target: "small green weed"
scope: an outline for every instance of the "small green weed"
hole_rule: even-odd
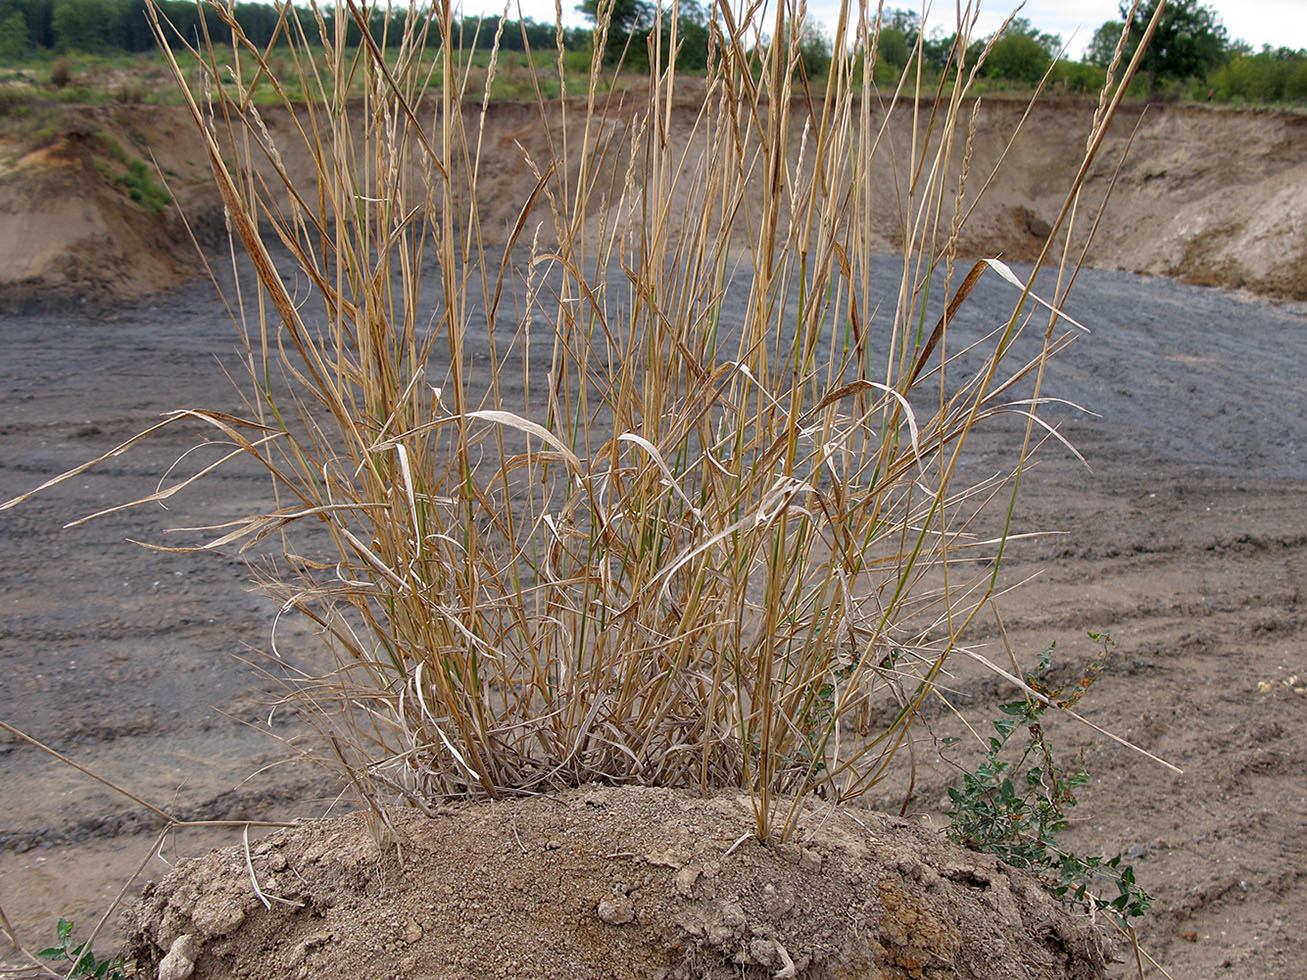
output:
[[[114,184],[124,190],[132,201],[151,214],[158,213],[172,203],[172,199],[167,190],[155,181],[149,166],[143,160],[136,159],[129,161],[127,172],[114,178]]]
[[[125,964],[121,956],[97,961],[88,943],[75,944],[73,936],[74,923],[60,917],[56,929],[56,945],[43,949],[37,954],[39,958],[56,966],[74,980],[126,980]]]
[[[149,165],[142,159],[130,157],[116,140],[97,132],[93,135],[92,144],[97,154],[112,161],[108,163],[99,160],[94,163],[97,171],[115,186],[127,194],[132,201],[150,214],[155,214],[172,204],[172,198],[165,188],[156,181]],[[125,172],[119,172],[120,167],[125,168]]]
[[[1047,684],[1052,648],[1042,653],[1038,667],[1024,678],[1028,685],[1048,702],[1031,697],[999,706],[1004,716],[993,723],[996,734],[989,737],[983,762],[974,772],[965,773],[961,785],[950,788],[949,838],[970,848],[993,854],[1009,865],[1031,871],[1055,898],[1107,913],[1122,923],[1142,915],[1150,907],[1150,898],[1136,883],[1133,866],[1122,864],[1122,857],[1085,857],[1065,852],[1055,841],[1067,825],[1067,811],[1077,803],[1073,792],[1089,780],[1082,764],[1069,773],[1055,761],[1040,720],[1049,708],[1067,709],[1079,701],[1095,681],[1112,649],[1109,634],[1088,634],[1101,645],[1101,656],[1090,664],[1070,695]],[[1025,743],[1015,760],[1007,750],[1010,740],[1024,730]],[[1097,890],[1105,883],[1118,894],[1106,898]]]
[[[122,146],[118,141],[99,130],[95,130],[91,135],[89,140],[93,149],[99,154],[125,165],[129,159]]]

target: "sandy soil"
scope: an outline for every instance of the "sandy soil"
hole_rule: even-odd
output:
[[[1091,462],[1088,470],[1067,454],[1049,453],[1025,483],[1023,525],[1059,533],[1026,543],[1010,556],[1009,581],[1037,577],[1001,604],[1013,645],[1028,658],[1054,642],[1061,676],[1071,677],[1094,652],[1087,630],[1110,630],[1118,652],[1083,708],[1091,718],[1183,768],[1178,776],[1080,726],[1055,721],[1051,734],[1067,760],[1081,752],[1094,778],[1081,794],[1067,843],[1084,852],[1126,853],[1156,905],[1140,931],[1147,948],[1178,978],[1301,977],[1300,937],[1307,929],[1307,621],[1300,592],[1307,577],[1307,409],[1307,308],[1120,273],[1090,271],[1083,275],[1070,311],[1095,328],[1055,366],[1049,392],[1093,408],[1098,418],[1068,415],[1063,428]],[[164,541],[161,529],[234,514],[263,491],[258,475],[234,468],[167,512],[127,512],[64,531],[62,523],[148,491],[197,434],[178,430],[1,516],[0,717],[186,817],[283,819],[324,814],[339,790],[328,776],[284,760],[289,751],[266,734],[272,686],[238,659],[266,642],[272,610],[234,558],[150,553],[128,540]],[[218,367],[234,350],[232,329],[204,284],[104,314],[0,317],[0,499],[101,452],[178,406],[235,407],[236,398]],[[61,914],[87,926],[148,853],[154,822],[136,807],[19,741],[0,739],[0,901],[26,941],[41,946]],[[928,826],[941,824],[947,787],[976,753],[940,753],[937,738],[958,732],[958,719],[941,711],[916,749],[918,768],[908,816]],[[960,666],[948,689],[971,723],[982,727],[1005,692],[993,677]],[[170,862],[237,838],[188,833],[170,840],[160,856]],[[293,625],[279,634],[288,657],[318,657],[306,631]],[[897,812],[906,786],[902,775],[886,783],[873,804]],[[303,730],[299,718],[278,711],[271,731],[288,739]],[[976,446],[975,465],[999,458],[1004,432]],[[1002,285],[984,285],[971,312],[979,324]],[[160,878],[169,867],[151,857],[146,874]],[[995,640],[997,628],[985,624],[975,638]]]
[[[1173,277],[1197,284],[1246,289],[1275,298],[1307,299],[1307,117],[1273,112],[1247,112],[1207,107],[1129,105],[1120,112],[1086,181],[1081,214],[1091,216],[1112,186],[1112,196],[1086,259],[1091,266]],[[189,237],[175,207],[150,216],[128,201],[126,189],[114,182],[131,158],[156,168],[202,241],[221,229],[222,218],[203,148],[180,106],[68,108],[63,127],[47,145],[33,146],[20,137],[0,138],[0,309],[76,308],[85,302],[130,299],[179,283],[188,271]],[[976,253],[1032,262],[1044,245],[1080,159],[1095,105],[1077,100],[1050,101],[1035,108],[1022,124],[1023,104],[997,97],[974,106],[976,127],[968,186],[974,194],[1001,159],[1004,164],[968,224],[963,246]],[[480,216],[488,238],[505,235],[535,183],[521,157],[547,158],[538,111],[526,105],[493,105],[486,120]],[[874,210],[880,217],[874,232],[888,244],[899,240],[903,221],[893,157],[901,170],[913,144],[912,114],[900,104],[886,129],[885,178]],[[263,115],[293,179],[307,181],[313,160],[293,139],[291,122],[283,112],[269,110]],[[685,105],[671,117],[670,138],[685,143],[697,110],[692,87],[685,88]],[[633,95],[604,121],[604,127],[620,127],[638,101]],[[796,110],[792,146],[801,146],[805,116]],[[951,184],[961,159],[952,162]]]

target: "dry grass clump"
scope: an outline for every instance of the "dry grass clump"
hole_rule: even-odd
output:
[[[210,4],[234,35],[196,48],[213,102],[189,101],[232,227],[258,272],[255,293],[237,296],[250,376],[246,416],[197,413],[272,476],[277,505],[216,531],[211,547],[273,540],[280,558],[265,583],[290,608],[312,617],[339,657],[339,671],[295,685],[364,803],[526,793],[593,780],[697,787],[742,786],[753,793],[760,835],[788,835],[803,793],[852,799],[883,776],[945,664],[994,590],[1021,471],[1042,436],[1040,378],[1073,329],[1014,277],[1010,315],[978,343],[955,343],[949,327],[982,272],[998,263],[955,273],[955,245],[988,174],[970,172],[969,63],[950,93],[914,92],[882,107],[857,53],[876,50],[877,10],[844,2],[834,36],[835,58],[824,90],[808,84],[799,61],[803,5],[714,9],[712,61],[692,124],[676,114],[681,80],[654,67],[645,90],[619,107],[597,57],[586,77],[557,66],[558,99],[537,98],[541,153],[484,144],[485,93],[468,88],[473,59],[451,43],[452,6],[411,12],[405,33],[345,47],[346,19],[367,27],[369,8],[344,0],[333,30],[313,5],[321,37],[296,35],[274,55],[247,42],[221,2]],[[1025,420],[1002,473],[962,483],[959,462],[973,434],[1000,415]],[[874,285],[875,221],[893,179],[903,243],[897,290]],[[533,182],[506,237],[484,221],[488,174],[529,166]],[[272,131],[257,108],[291,87],[310,96]],[[292,140],[317,163],[315,180],[296,183],[282,162]],[[1080,179],[1116,109],[1105,91]],[[889,114],[911,114],[913,145],[891,147]],[[649,60],[658,67],[677,44],[674,8]],[[1049,242],[1068,241],[1078,180]],[[955,57],[963,59],[975,10],[966,8]],[[997,535],[978,534],[985,508],[997,509]],[[474,74],[493,86],[496,56]],[[1055,307],[1072,279],[1065,255]],[[287,252],[296,270],[284,278],[276,263]]]

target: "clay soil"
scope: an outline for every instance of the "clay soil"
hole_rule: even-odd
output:
[[[250,849],[216,850],[148,889],[132,916],[134,956],[164,980],[191,962],[195,980],[331,977],[347,980],[387,977],[492,980],[535,978],[699,980],[782,977],[906,980],[917,976],[971,980],[1089,980],[1102,974],[1105,943],[1088,917],[1067,915],[1038,886],[989,857],[965,851],[905,819],[815,805],[807,808],[796,843],[762,845],[757,836],[750,801],[736,792],[701,798],[669,789],[590,787],[530,799],[446,807],[429,818],[409,809],[391,814],[387,845],[380,849],[361,817],[337,818],[274,834]],[[249,885],[251,867],[272,906],[264,909]]]

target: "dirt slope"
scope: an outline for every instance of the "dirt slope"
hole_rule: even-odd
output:
[[[138,206],[97,169],[90,129],[68,129],[51,144],[29,149],[13,144],[0,145],[0,155],[14,158],[0,170],[0,301],[9,308],[27,305],[62,305],[94,299],[119,300],[176,284],[194,267],[168,215],[151,214]]]
[[[1091,266],[1170,276],[1198,284],[1242,288],[1271,297],[1307,299],[1307,118],[1283,114],[1182,107],[1135,107],[1122,112],[1089,176],[1073,243],[1078,250],[1100,202],[1115,179],[1113,195],[1087,257]],[[10,308],[57,297],[129,298],[173,285],[195,263],[175,207],[153,216],[132,203],[96,158],[96,138],[107,137],[136,158],[158,162],[184,214],[202,229],[221,228],[221,214],[201,147],[180,107],[121,107],[72,111],[67,128],[49,145],[34,148],[17,143],[0,146],[0,297]],[[1080,157],[1094,106],[1070,101],[1041,105],[1021,126],[1022,106],[995,100],[975,108],[976,136],[968,188],[974,194],[1015,136],[1002,168],[962,240],[963,251],[1033,261],[1044,244]],[[524,156],[542,160],[546,150],[534,108],[499,104],[489,111],[482,192],[484,228],[491,240],[504,237],[534,181]],[[887,249],[902,237],[900,182],[888,161],[904,162],[912,141],[910,116],[900,106],[891,119],[878,229]],[[272,134],[286,133],[281,145],[288,170],[297,177],[306,176],[310,161],[294,144],[285,115],[271,110],[264,118]],[[672,122],[671,137],[687,143],[695,112],[687,103]],[[629,116],[629,109],[613,111],[605,125],[617,131]],[[800,146],[803,121],[800,113],[792,146]]]
[[[1307,117],[1193,108],[1155,108],[1146,112],[1118,181],[1101,233],[1090,253],[1091,265],[1164,275],[1196,284],[1248,289],[1266,295],[1307,299]],[[1118,131],[1091,177],[1091,187],[1101,188],[1111,179],[1106,166],[1124,150],[1125,135]]]

